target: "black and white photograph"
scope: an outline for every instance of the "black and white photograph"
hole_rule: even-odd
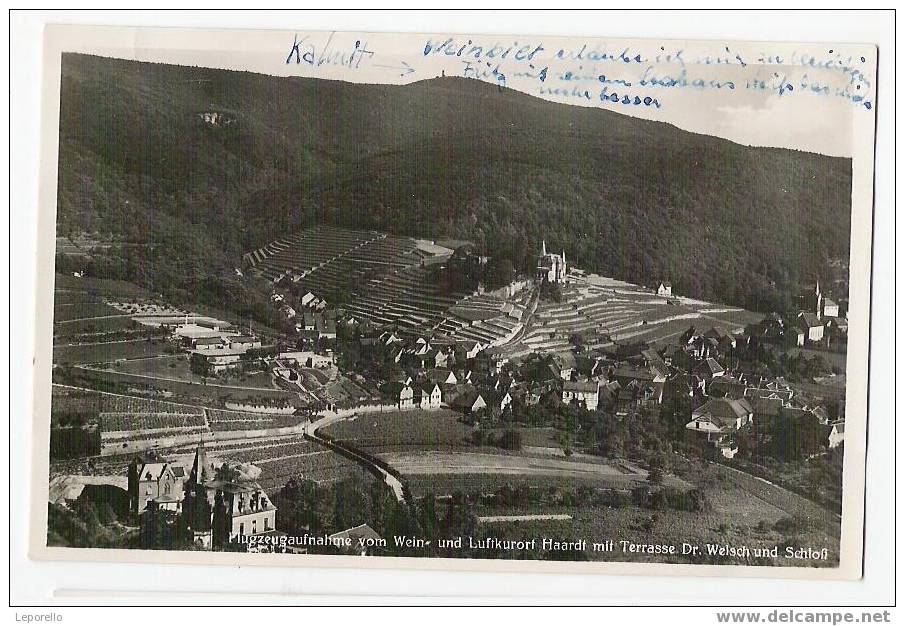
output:
[[[48,26],[45,41],[50,128],[44,128],[41,265],[35,392],[34,553],[42,558],[195,562],[217,553],[220,564],[403,563],[424,559],[434,567],[474,567],[488,561],[591,572],[628,564],[647,574],[678,565],[691,575],[719,575],[725,565],[754,576],[857,578],[861,573],[877,49],[872,45],[556,37],[439,33],[213,30]]]

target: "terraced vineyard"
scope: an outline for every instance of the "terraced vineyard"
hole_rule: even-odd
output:
[[[539,304],[529,325],[522,337],[504,348],[508,356],[522,356],[531,352],[565,352],[571,350],[570,337],[576,333],[592,335],[595,339],[589,343],[590,347],[603,347],[615,341],[642,341],[653,344],[666,342],[676,337],[693,325],[701,332],[716,327],[732,333],[763,317],[741,309],[710,304],[678,297],[661,297],[650,291],[633,285],[588,276],[584,277],[573,277],[573,281],[562,286],[562,302],[543,301]]]
[[[167,413],[185,415],[201,414],[201,407],[192,405],[147,398],[80,389],[53,384],[53,409],[58,410],[90,414],[110,413],[153,414]]]
[[[354,463],[335,453],[305,439],[302,434],[234,442],[212,442],[204,444],[211,456],[218,459],[242,463],[252,463],[262,469],[261,484],[268,491],[282,487],[291,476],[300,477],[319,482],[336,482],[360,469]],[[185,463],[190,463],[195,450],[194,446],[184,446],[170,450],[171,454],[183,459]]]
[[[345,308],[349,314],[380,323],[396,323],[402,332],[416,332],[431,328],[443,321],[449,309],[472,294],[466,291],[445,292],[430,278],[427,266],[445,256],[437,246],[421,245],[416,240],[371,232],[346,230],[321,226],[275,242],[244,256],[253,271],[270,280],[291,279],[302,292],[307,291],[323,296],[338,292],[351,293],[351,301]]]
[[[489,295],[475,295],[464,299],[455,306],[450,308],[446,316],[435,328],[454,339],[475,341],[485,346],[503,345],[511,341],[522,331],[536,301],[536,296],[532,290],[525,290],[512,300],[505,300]]]
[[[228,410],[205,408],[206,417],[210,431],[253,430],[269,429],[296,426],[304,422],[304,418],[296,415],[264,414],[260,413]]]

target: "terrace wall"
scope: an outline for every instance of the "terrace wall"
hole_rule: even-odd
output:
[[[296,409],[294,406],[280,407],[276,407],[269,405],[257,405],[229,402],[224,403],[227,409],[255,413],[270,414],[289,415],[295,413]]]
[[[372,404],[368,405],[362,405],[339,409],[335,411],[324,411],[323,414],[343,418],[350,417],[357,414],[393,412],[400,410],[398,404]]]
[[[200,434],[196,433],[187,435],[162,436],[152,439],[126,440],[111,440],[102,442],[101,457],[116,454],[129,454],[157,448],[166,448],[198,444]],[[204,441],[213,442],[272,437],[276,436],[304,434],[306,425],[305,423],[294,426],[266,429],[240,430],[204,432]]]

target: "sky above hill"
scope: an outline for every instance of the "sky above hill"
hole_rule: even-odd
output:
[[[123,29],[105,32],[110,36],[73,40],[66,49],[129,59],[249,71],[280,76],[302,76],[365,83],[406,83],[442,76],[462,76],[513,89],[548,100],[580,106],[604,108],[632,116],[666,122],[686,130],[725,138],[745,145],[781,147],[837,156],[851,156],[859,133],[870,133],[873,123],[875,50],[872,46],[641,40],[620,40],[473,35],[203,30],[159,29]]]

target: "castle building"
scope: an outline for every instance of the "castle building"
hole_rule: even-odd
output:
[[[209,459],[202,441],[197,448],[190,474],[185,483],[185,492],[182,509],[182,527],[185,540],[205,549],[222,550],[241,536],[256,536],[275,532],[276,508],[253,475],[247,471],[248,466],[234,466],[224,463],[218,467]]]
[[[562,283],[566,282],[567,266],[564,250],[560,256],[552,253],[547,253],[545,241],[542,244],[542,251],[537,263],[536,274],[537,280],[541,282]]]

